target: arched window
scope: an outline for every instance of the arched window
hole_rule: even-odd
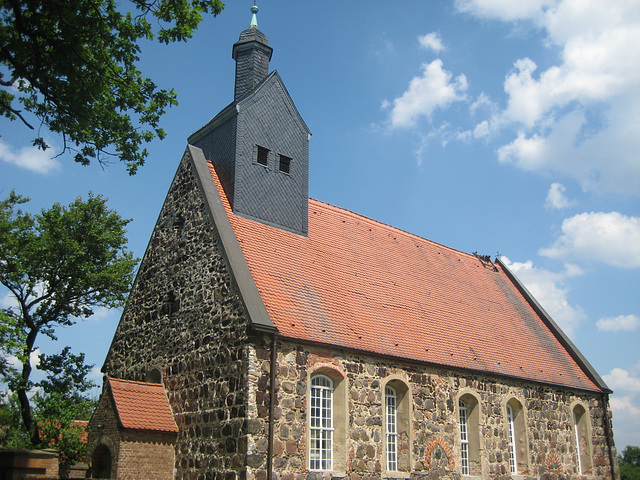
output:
[[[334,369],[324,367],[311,374],[308,393],[308,464],[310,470],[337,472],[347,472],[347,444],[348,422],[347,382],[343,375]]]
[[[310,470],[332,470],[333,459],[333,383],[331,379],[323,375],[315,375],[311,381],[310,404]]]
[[[509,453],[509,459],[510,471],[513,475],[518,473],[517,464],[516,438],[515,429],[515,417],[512,406],[509,404],[507,404],[507,413],[508,431]]]
[[[384,450],[386,470],[391,472],[396,471],[411,472],[411,448],[412,442],[410,437],[411,431],[411,397],[408,386],[403,379],[392,378],[384,384],[384,424],[385,446]]]
[[[458,404],[459,414],[460,448],[460,457],[461,473],[464,475],[481,475],[481,468],[479,454],[479,408],[477,399],[472,394],[465,394],[459,398]]]
[[[580,404],[578,404],[573,407],[573,413],[574,433],[576,445],[577,471],[579,475],[587,472],[592,469],[591,456],[591,449],[590,428],[589,415],[584,406]]]
[[[509,447],[509,465],[511,474],[523,474],[528,472],[528,443],[527,439],[525,413],[521,403],[516,398],[511,398],[506,405],[507,435]]]
[[[162,383],[162,373],[160,369],[156,367],[153,368],[147,372],[146,377],[146,382],[149,383],[159,384]]]
[[[459,400],[459,405],[460,417],[459,422],[461,446],[461,464],[462,474],[469,475],[470,470],[469,467],[469,432],[468,411],[468,407],[466,402],[462,400]]]
[[[398,471],[398,417],[397,413],[398,401],[398,397],[395,389],[390,386],[386,386],[385,391],[385,402],[386,410],[385,414],[386,426],[386,448],[387,470],[392,471]]]

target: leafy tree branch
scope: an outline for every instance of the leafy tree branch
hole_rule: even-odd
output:
[[[128,12],[113,0],[0,0],[0,65],[0,115],[13,120],[19,120],[28,128],[36,130],[22,112],[33,114],[43,126],[63,137],[64,151],[73,152],[75,161],[84,165],[95,161],[106,166],[114,156],[124,162],[130,174],[135,174],[149,154],[142,146],[155,138],[164,138],[165,132],[160,126],[160,119],[169,107],[178,104],[175,91],[160,89],[138,69],[141,40],[157,38],[162,44],[190,39],[206,14],[218,15],[225,6],[220,0],[131,0],[129,5],[137,13]],[[49,147],[37,132],[32,143],[44,150]],[[150,18],[157,21],[157,29],[152,28]]]

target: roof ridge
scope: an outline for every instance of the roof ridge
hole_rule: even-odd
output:
[[[476,255],[453,248],[433,240],[424,237],[384,222],[372,218],[368,216],[352,210],[329,203],[325,201],[309,197],[309,200],[347,213],[356,216],[390,230],[397,232],[406,236],[428,242],[434,245],[453,252],[464,255],[464,256],[476,258]]]

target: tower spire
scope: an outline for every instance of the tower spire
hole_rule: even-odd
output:
[[[252,16],[250,27],[254,27],[258,28],[257,17],[258,8],[256,4],[256,0],[254,0],[254,4],[251,8]]]
[[[254,90],[256,86],[268,76],[269,63],[272,53],[272,49],[268,44],[268,38],[258,29],[257,22],[257,15],[258,8],[255,4],[257,0],[254,0],[254,4],[251,8],[253,15],[251,26],[242,32],[238,41],[233,47],[232,55],[236,62],[236,66],[235,101],[239,101]]]

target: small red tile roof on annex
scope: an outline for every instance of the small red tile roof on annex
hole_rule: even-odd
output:
[[[574,360],[532,308],[499,265],[487,265],[475,256],[457,251],[341,208],[315,200],[309,199],[309,232],[305,237],[233,214],[213,167],[209,164],[210,171],[258,289],[274,325],[284,337],[350,348],[373,353],[451,367],[487,372],[530,380],[596,391],[600,390]]]
[[[108,381],[121,425],[127,429],[149,430],[167,432],[178,432],[166,394],[162,384],[155,384],[118,379],[109,377]]]

